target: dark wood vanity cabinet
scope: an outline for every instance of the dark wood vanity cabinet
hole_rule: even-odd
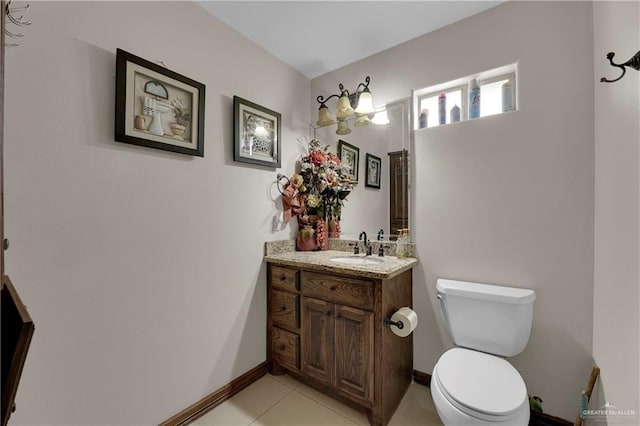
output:
[[[371,425],[386,425],[400,402],[411,380],[413,360],[412,337],[400,338],[383,325],[383,320],[402,306],[412,306],[411,269],[389,279],[375,279],[332,273],[311,271],[268,263],[268,290],[267,359],[269,371],[273,374],[281,374],[286,371],[293,376],[343,402],[367,412]]]

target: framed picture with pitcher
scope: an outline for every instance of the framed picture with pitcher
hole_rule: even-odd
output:
[[[121,142],[185,154],[204,157],[204,122],[205,88],[203,84],[170,70],[158,64],[146,60],[117,48],[116,60],[115,140]]]

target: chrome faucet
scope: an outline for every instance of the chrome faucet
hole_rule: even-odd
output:
[[[363,241],[365,250],[366,250],[366,256],[371,256],[372,254],[372,247],[368,239],[367,240],[367,235],[365,231],[362,231],[359,236],[359,240]]]

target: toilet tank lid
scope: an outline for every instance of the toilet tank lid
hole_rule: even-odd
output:
[[[485,284],[472,282],[460,281],[445,279],[437,279],[437,288],[438,292],[448,295],[452,295],[476,299],[495,301],[504,303],[523,304],[532,303],[535,299],[535,292],[530,289],[526,289]]]

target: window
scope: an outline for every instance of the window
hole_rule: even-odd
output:
[[[451,90],[440,92],[445,94],[445,123],[448,124],[452,122],[451,110],[456,106],[460,109],[460,114],[464,110],[466,110],[466,88],[462,87],[458,87]],[[420,115],[424,111],[426,111],[427,119],[427,123],[426,127],[431,127],[439,125],[440,116],[439,113],[439,99],[440,93],[432,94],[420,98],[419,111]]]
[[[515,73],[500,76],[490,79],[480,80],[478,83],[480,87],[481,98],[480,111],[480,117],[484,117],[510,111],[515,109],[514,99]],[[507,83],[511,84],[511,90],[503,90],[503,86]]]
[[[516,64],[506,66],[475,75],[455,80],[445,83],[414,91],[414,128],[434,127],[443,124],[449,124],[455,121],[464,121],[469,119],[469,83],[475,78],[480,90],[480,118],[516,110]],[[441,109],[440,99],[444,93],[444,122],[441,123]],[[454,109],[459,107],[459,114],[457,118]]]

